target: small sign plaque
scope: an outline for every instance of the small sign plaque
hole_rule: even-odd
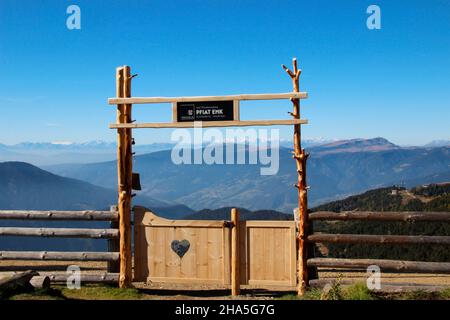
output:
[[[209,121],[230,121],[234,120],[234,105],[232,100],[228,101],[216,101],[194,102],[177,102],[177,116],[176,118],[177,122]]]

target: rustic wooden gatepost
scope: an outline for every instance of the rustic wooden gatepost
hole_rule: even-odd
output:
[[[306,164],[308,155],[301,146],[301,125],[294,125],[294,138],[293,136],[294,148],[293,157],[296,162],[298,181],[295,185],[298,191],[298,212],[299,216],[298,235],[298,294],[303,295],[308,284],[308,276],[307,263],[308,253],[306,239],[307,241],[309,227],[307,209],[307,196],[306,173]],[[297,66],[297,59],[293,57],[293,70],[288,69],[284,64],[282,68],[288,73],[292,80],[293,86],[293,92],[299,92],[299,79],[301,71]],[[300,119],[300,99],[293,98],[291,100],[293,104],[293,112],[291,114],[294,119]]]
[[[119,228],[120,238],[119,242],[120,260],[120,265],[119,286],[122,288],[128,287],[131,283],[132,279],[132,262],[131,239],[131,209],[132,187],[132,130],[129,128],[118,128],[117,160],[118,172],[118,198],[119,220]],[[129,66],[117,67],[116,74],[116,94],[117,98],[127,98],[131,97],[131,75]],[[117,124],[126,124],[132,122],[131,117],[132,104],[117,104]]]

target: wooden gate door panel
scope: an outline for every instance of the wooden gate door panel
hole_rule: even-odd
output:
[[[240,264],[241,284],[255,286],[261,285],[266,286],[296,286],[296,259],[295,222],[291,221],[241,221],[240,230]]]
[[[157,216],[147,209],[136,207],[135,212],[135,281],[169,282],[173,283],[230,284],[230,229],[225,227],[224,221],[168,220]]]

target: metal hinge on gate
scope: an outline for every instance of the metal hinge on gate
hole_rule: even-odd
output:
[[[234,224],[230,221],[223,221],[223,226],[227,228],[233,228],[234,226]]]

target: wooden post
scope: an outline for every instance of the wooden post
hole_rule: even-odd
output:
[[[240,268],[239,249],[240,251],[239,244],[239,212],[236,208],[232,208],[231,213],[231,220],[232,224],[231,239],[232,243],[231,250],[232,257],[231,264],[231,293],[234,297],[240,294]]]
[[[301,147],[301,125],[299,124],[294,125],[294,153],[293,157],[296,162],[298,176],[298,180],[296,186],[298,190],[299,229],[297,242],[298,244],[298,295],[303,295],[308,284],[307,256],[308,256],[306,240],[308,231],[307,198],[306,177],[306,163],[308,155]],[[298,69],[296,57],[293,60],[293,71],[289,70],[286,66],[282,65],[283,69],[288,73],[292,80],[293,86],[293,92],[299,92],[299,78],[302,71]],[[300,119],[300,99],[291,99],[293,106],[293,111],[291,114],[294,119]]]
[[[118,147],[117,151],[118,165],[118,198],[119,220],[119,228],[120,238],[119,242],[120,260],[119,288],[123,288],[127,287],[131,284],[132,276],[132,263],[131,240],[131,207],[132,185],[132,136],[131,129],[118,129]],[[131,75],[129,66],[123,66],[116,69],[116,95],[118,98],[131,97]],[[119,104],[117,107],[117,124],[131,123],[131,104]]]
[[[114,239],[108,239],[108,252],[119,252],[120,248],[119,240],[116,238],[112,238]],[[118,261],[108,261],[107,267],[107,271],[110,273],[119,273],[120,267],[120,262]],[[114,229],[118,229],[119,227],[119,222],[115,220],[111,220],[113,221],[110,221],[110,228]],[[112,206],[111,205],[110,210],[112,214],[117,212],[118,210],[117,206]]]

